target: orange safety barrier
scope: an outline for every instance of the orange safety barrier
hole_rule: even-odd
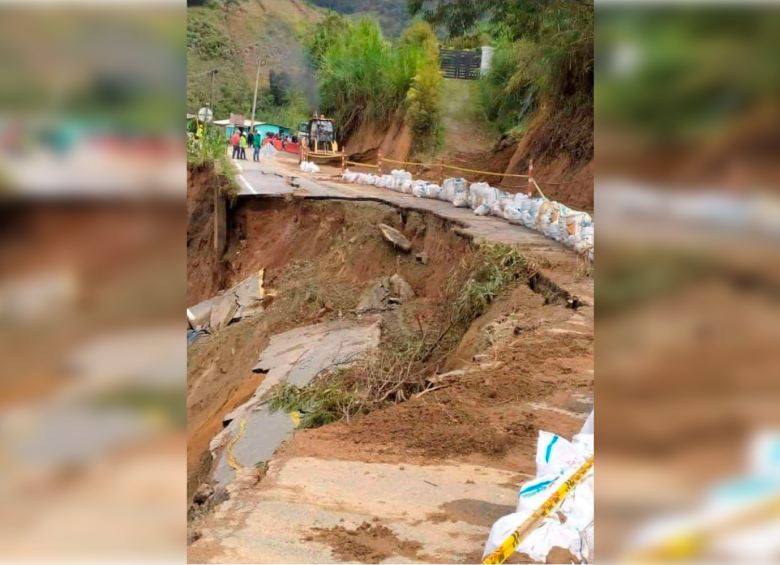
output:
[[[281,140],[274,139],[268,138],[264,138],[262,144],[264,146],[270,143],[279,151],[284,151],[289,153],[298,154],[300,151],[300,145],[296,143],[289,142],[285,143],[284,149],[282,148],[282,144]]]

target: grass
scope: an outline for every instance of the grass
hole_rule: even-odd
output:
[[[438,129],[440,98],[442,87],[438,56],[438,42],[432,29],[425,23],[419,22],[407,29],[395,45],[385,40],[377,22],[364,17],[355,23],[331,17],[312,31],[318,41],[310,43],[310,60],[317,61],[321,108],[336,121],[339,137],[345,138],[365,122],[386,123],[396,117],[408,119],[420,144],[426,145],[425,140],[434,140]]]
[[[349,368],[318,377],[311,383],[303,387],[284,384],[273,389],[268,402],[271,411],[301,411],[301,428],[316,427],[369,412],[387,405],[406,401],[430,387],[427,378],[441,369],[474,320],[485,313],[496,299],[514,285],[527,282],[529,278],[539,267],[513,246],[498,244],[481,244],[454,272],[446,288],[438,323],[426,329],[418,319],[418,331],[384,332],[382,346],[359,359]]]
[[[267,403],[272,412],[281,411],[289,412],[298,411],[301,415],[300,428],[312,428],[322,426],[354,413],[355,396],[345,390],[342,373],[337,373],[307,386],[300,387],[286,383],[279,385]]]

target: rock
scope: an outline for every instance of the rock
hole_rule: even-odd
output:
[[[410,241],[399,231],[385,224],[377,224],[382,233],[383,237],[395,247],[407,253],[411,251],[412,245]]]
[[[389,290],[390,286],[390,280],[385,277],[378,281],[364,292],[359,301],[356,311],[361,312],[372,310],[382,310],[388,307]]]
[[[266,296],[266,292],[264,288],[264,270],[263,268],[231,289],[230,292],[236,296],[238,306],[234,315],[235,319],[252,316],[263,312],[263,301]]]
[[[427,264],[429,260],[428,256],[425,252],[421,252],[416,255],[415,258],[418,263],[425,265],[427,265]]]
[[[432,376],[426,380],[432,384],[437,384],[445,382],[451,380],[455,380],[459,377],[465,375],[466,371],[464,370],[454,370],[443,374]]]
[[[211,309],[210,322],[210,327],[211,331],[217,331],[228,325],[233,318],[238,307],[238,303],[234,294],[231,293],[226,295]]]
[[[214,493],[213,487],[207,483],[202,483],[198,488],[195,493],[193,499],[193,503],[200,505],[204,505]]]
[[[390,294],[394,297],[400,298],[402,300],[412,300],[416,295],[409,283],[398,274],[396,272],[389,280],[389,286]]]

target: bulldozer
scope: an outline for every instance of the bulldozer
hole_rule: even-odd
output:
[[[316,157],[340,157],[338,145],[335,139],[335,125],[333,119],[328,119],[323,115],[315,116],[314,116],[306,123],[300,125],[299,130],[299,134],[302,147],[306,150],[307,154]]]

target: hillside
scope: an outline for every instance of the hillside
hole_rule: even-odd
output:
[[[379,22],[385,36],[391,38],[398,37],[401,31],[407,26],[411,19],[407,7],[407,0],[373,0],[369,2],[365,0],[310,0],[313,4],[336,12],[343,15],[359,17],[367,15],[375,17]]]
[[[215,113],[222,118],[231,111],[250,112],[258,57],[265,61],[260,77],[261,88],[268,86],[270,71],[285,71],[301,82],[307,80],[301,77],[304,69],[301,41],[309,25],[320,20],[326,12],[302,0],[244,0],[228,3],[213,1],[200,5],[189,5],[187,9],[187,105],[190,112],[209,101],[211,92],[209,69],[218,68],[219,72],[214,81]]]

